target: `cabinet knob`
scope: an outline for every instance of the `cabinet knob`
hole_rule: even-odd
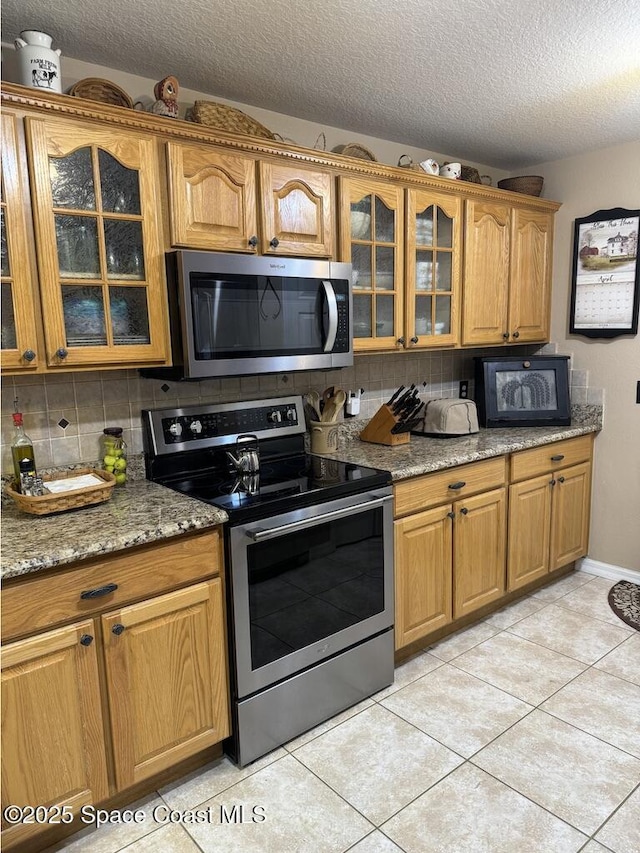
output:
[[[555,479],[551,479],[549,482],[549,485],[554,486],[556,484],[556,480]]]
[[[502,336],[504,340],[507,340],[509,338],[509,334],[508,332],[504,332]]]
[[[447,517],[448,517],[453,520],[455,517],[455,513],[452,511],[451,511],[447,513]]]
[[[513,338],[517,339],[521,336],[520,335],[519,331],[514,331],[512,334],[512,336]]]
[[[64,359],[68,356],[68,351],[65,347],[61,347],[56,350],[55,355],[57,357],[60,359]]]
[[[270,244],[271,248],[275,249],[279,246],[279,242],[278,238],[274,237],[270,240]]]
[[[36,355],[35,351],[31,349],[27,349],[22,355],[22,357],[25,361],[29,362],[33,361],[36,357]]]
[[[258,239],[256,235],[252,235],[248,241],[249,246],[253,247],[254,248],[256,247],[258,243]]]
[[[92,644],[94,637],[88,634],[85,634],[81,635],[80,640],[79,639],[80,644],[86,647]]]
[[[125,626],[119,623],[118,623],[114,625],[113,625],[111,630],[113,634],[118,636],[122,634],[125,630]]]
[[[397,343],[398,345],[403,346],[405,345],[405,338],[403,337],[401,337],[397,339]]]
[[[468,514],[469,510],[466,507],[462,507],[460,511],[461,514],[464,515]]]
[[[558,483],[564,483],[565,481],[565,477],[563,476],[558,477]]]
[[[416,336],[414,335],[410,340],[411,343],[413,344],[417,344],[419,340],[418,336]]]

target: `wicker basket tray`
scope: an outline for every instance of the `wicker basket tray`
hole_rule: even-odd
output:
[[[129,95],[122,89],[114,83],[100,78],[86,78],[74,84],[69,90],[69,95],[109,104],[133,109],[133,102]]]
[[[358,143],[350,143],[343,145],[338,145],[332,149],[333,152],[356,158],[369,160],[372,161],[377,161],[375,154],[370,150],[364,146]]]
[[[270,139],[274,139],[275,135],[258,121],[237,109],[221,103],[210,101],[196,100],[191,111],[191,120],[204,125],[232,132]]]
[[[102,483],[91,486],[60,493],[37,496],[22,495],[9,484],[5,490],[23,512],[38,515],[46,515],[102,503],[110,498],[116,482],[114,475],[106,471],[92,468],[83,468],[58,474],[44,475],[43,481],[59,480],[87,474],[93,474],[101,479]]]
[[[502,189],[534,196],[540,196],[542,190],[544,178],[540,176],[520,176],[505,179],[498,181],[498,187]]]

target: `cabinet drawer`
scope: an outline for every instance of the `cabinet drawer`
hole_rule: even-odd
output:
[[[30,575],[3,584],[2,601],[2,639],[33,633],[50,626],[81,618],[185,585],[220,572],[222,564],[221,539],[219,530],[211,530],[198,535],[182,537],[77,563],[59,571]],[[94,597],[81,597],[82,593],[102,590],[110,586],[117,588]]]
[[[561,467],[569,466],[580,462],[587,461],[591,458],[592,442],[592,433],[574,438],[515,453],[511,458],[511,481],[514,482],[538,476]]]
[[[397,484],[394,491],[394,515],[398,517],[503,485],[505,481],[506,461],[503,456],[493,459],[454,467],[444,471],[416,478]]]

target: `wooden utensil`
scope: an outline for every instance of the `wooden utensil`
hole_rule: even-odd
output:
[[[340,411],[346,400],[346,393],[339,388],[332,397],[331,395],[326,402],[322,413],[321,420],[323,422],[335,422],[337,419]]]

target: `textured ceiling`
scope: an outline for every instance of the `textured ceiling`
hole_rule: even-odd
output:
[[[327,0],[316,4],[295,0],[117,0],[95,5],[82,0],[58,0],[48,5],[39,0],[2,0],[2,40],[9,42],[24,28],[47,31],[65,55],[154,79],[173,73],[184,87],[274,111],[510,170],[640,138],[640,18],[637,0],[431,0]]]

